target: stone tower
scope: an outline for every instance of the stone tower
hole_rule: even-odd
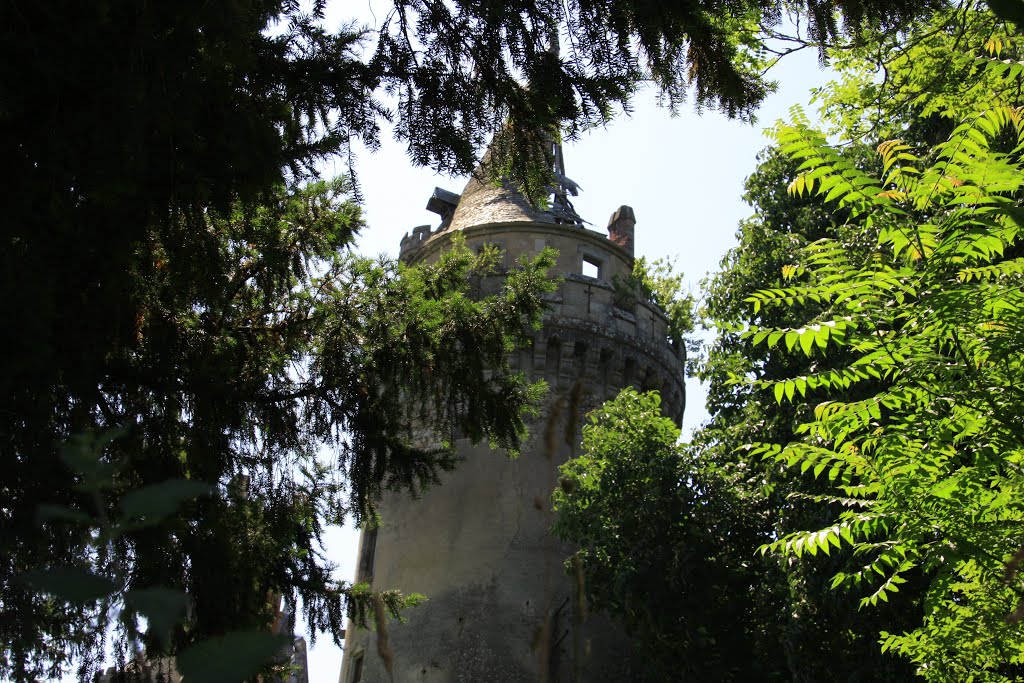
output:
[[[546,211],[535,210],[516,189],[472,179],[460,196],[437,188],[426,206],[441,217],[440,227],[420,226],[401,241],[401,259],[414,264],[436,260],[459,230],[471,250],[491,243],[503,250],[503,266],[510,266],[518,256],[553,246],[560,253],[554,274],[564,279],[550,301],[544,327],[512,361],[531,379],[546,379],[550,388],[544,411],[530,426],[530,437],[515,461],[483,444],[458,443],[465,461],[417,500],[393,494],[380,503],[381,526],[362,533],[357,578],[378,587],[425,594],[429,602],[407,612],[408,622],[389,626],[387,649],[392,653],[389,674],[374,632],[348,630],[340,683],[455,683],[621,682],[632,680],[629,646],[613,624],[580,608],[576,580],[566,574],[562,564],[573,550],[551,537],[550,495],[558,483],[557,466],[578,453],[580,418],[626,386],[661,390],[665,412],[680,423],[684,406],[683,350],[668,343],[666,318],[655,306],[624,291],[620,283],[632,274],[635,216],[628,205],[614,211],[605,234],[587,229],[567,198],[578,187],[564,176],[560,148],[554,148],[558,186]]]

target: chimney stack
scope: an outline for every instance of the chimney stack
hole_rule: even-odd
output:
[[[634,252],[634,243],[635,227],[636,221],[634,211],[630,206],[622,205],[615,211],[611,217],[607,228],[610,240],[622,247],[632,256]]]

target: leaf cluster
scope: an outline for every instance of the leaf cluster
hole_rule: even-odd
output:
[[[985,4],[973,1],[950,4],[934,13],[925,24],[906,34],[862,34],[858,40],[830,51],[830,58],[839,75],[835,81],[817,91],[815,98],[831,127],[830,132],[845,140],[881,140],[898,138],[918,144],[929,144],[947,136],[968,108],[996,103],[1011,104],[1022,99],[1021,85],[1016,81],[1002,77],[1010,65],[1020,60],[1021,35],[1006,13],[994,14]]]
[[[864,257],[853,258],[834,241],[823,240],[804,248],[800,265],[808,278],[789,288],[759,292],[748,299],[754,307],[813,300],[828,305],[817,329],[842,327],[844,333],[804,344],[805,331],[789,346],[808,356],[832,345],[849,353],[844,369],[769,382],[780,402],[793,399],[803,383],[830,395],[799,428],[799,438],[788,445],[762,444],[754,452],[829,480],[832,492],[823,497],[841,509],[832,524],[790,534],[765,545],[763,550],[801,556],[848,546],[862,561],[860,569],[836,573],[832,584],[863,590],[862,607],[893,599],[910,576],[925,575],[929,582],[920,625],[905,632],[884,632],[883,647],[908,657],[928,680],[1015,680],[1019,674],[1019,623],[1014,616],[1021,594],[1017,573],[1005,568],[1020,546],[1019,476],[1021,355],[1019,260],[1023,129],[1019,107],[994,103],[977,106],[968,98],[948,139],[921,149],[894,139],[878,146],[882,169],[877,177],[843,165],[838,155],[819,135],[799,124],[779,129],[782,149],[801,164],[804,181],[791,184],[793,193],[815,192],[849,211],[853,218],[872,228],[876,243]],[[789,338],[793,331],[753,329],[747,333],[759,344]],[[1021,66],[988,66],[997,78],[1017,79]],[[867,382],[872,388],[854,401],[846,394],[851,386]]]
[[[719,519],[737,508],[726,490],[715,490],[725,496],[711,498],[709,488],[718,484],[705,474],[691,454],[676,445],[680,429],[669,419],[661,416],[659,395],[627,389],[592,413],[583,429],[583,454],[560,467],[562,487],[553,494],[557,517],[555,534],[580,546],[577,557],[585,572],[588,604],[616,616],[626,628],[649,680],[762,680],[767,669],[778,663],[736,654],[754,654],[746,640],[753,630],[748,620],[756,594],[751,590],[748,558],[733,553],[743,540],[719,538]]]

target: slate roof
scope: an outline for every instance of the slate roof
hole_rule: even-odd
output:
[[[533,207],[520,192],[508,183],[497,186],[482,178],[483,173],[479,168],[463,191],[457,207],[452,218],[449,229],[457,230],[479,225],[498,223],[527,221],[552,224],[556,222],[554,214],[549,211],[541,211]]]

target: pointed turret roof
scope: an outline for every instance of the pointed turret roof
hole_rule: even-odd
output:
[[[479,225],[496,223],[525,222],[555,223],[555,217],[548,211],[541,211],[531,205],[520,191],[506,182],[499,185],[488,182],[481,169],[478,169],[463,191],[451,221],[450,229],[457,230]]]
[[[585,222],[576,213],[568,199],[568,195],[577,195],[580,187],[565,177],[561,146],[553,142],[554,176],[555,186],[552,190],[553,199],[547,209],[540,209],[532,205],[518,188],[509,182],[495,183],[488,178],[487,168],[491,155],[489,149],[467,184],[460,197],[447,229],[459,230],[478,225],[515,222],[535,222],[540,223],[581,225]]]

